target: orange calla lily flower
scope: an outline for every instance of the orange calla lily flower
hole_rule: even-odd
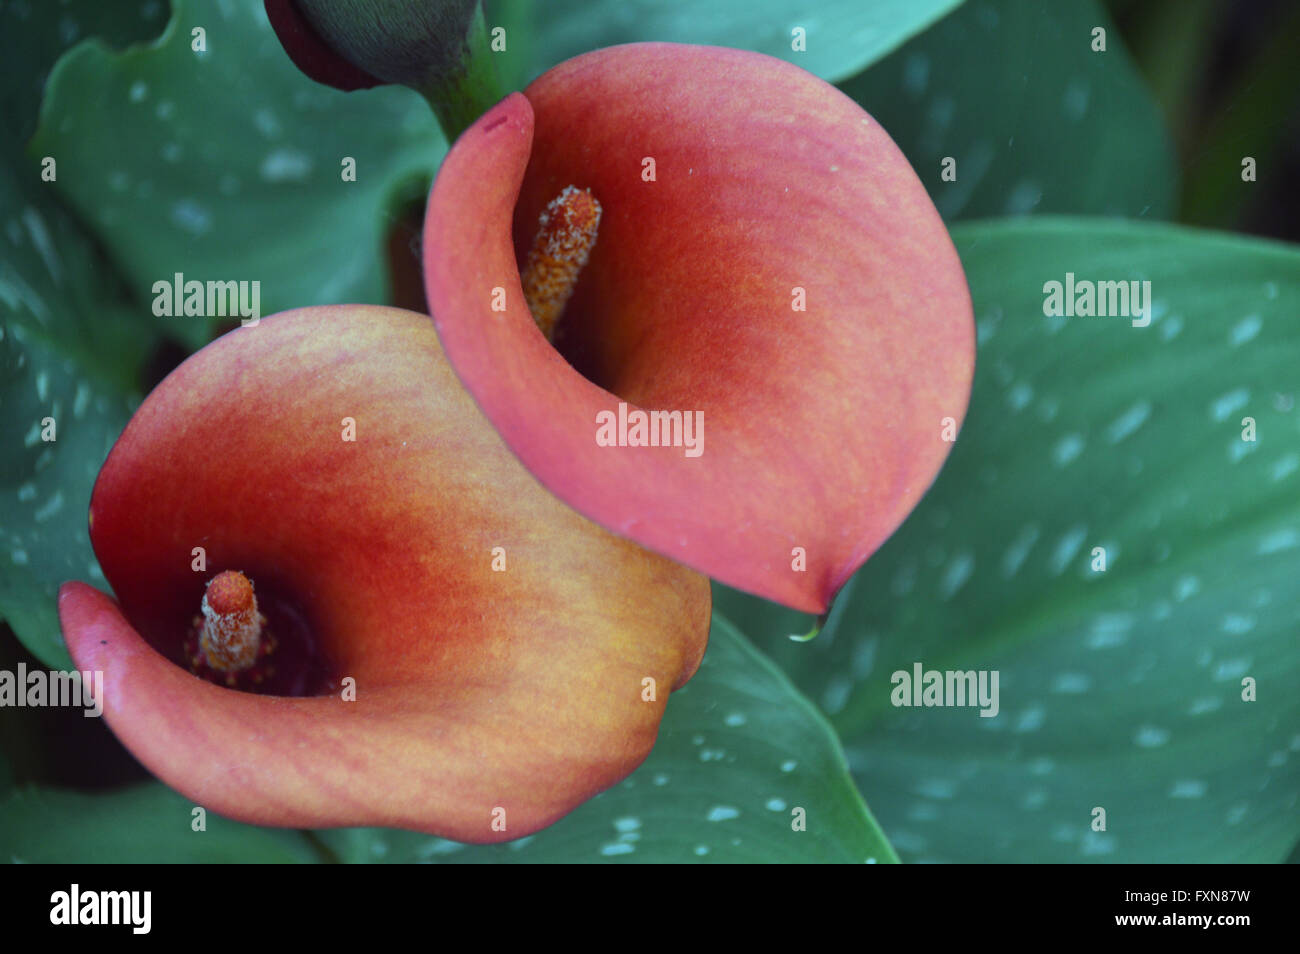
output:
[[[591,524],[552,497],[520,466],[454,378],[427,317],[380,307],[339,306],[287,312],[231,333],[189,358],[146,399],[109,455],[91,498],[91,540],[118,602],[81,583],[65,584],[59,597],[64,637],[78,668],[104,671],[104,714],[117,737],[159,778],[197,803],[239,821],[297,827],[369,825],[409,828],[469,842],[503,841],[536,831],[631,772],[650,752],[669,692],[695,672],[706,643],[711,601],[707,579]]]
[[[957,253],[924,187],[888,135],[843,93],[788,63],[742,51],[651,42],[603,49],[566,61],[481,117],[454,144],[428,199],[423,263],[429,306],[450,362],[519,460],[553,492],[595,522],[731,585],[815,614],[906,517],[936,477],[968,405],[976,344],[970,299]]]

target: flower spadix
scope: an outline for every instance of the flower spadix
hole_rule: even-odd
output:
[[[484,115],[456,142],[436,178],[428,205],[423,246],[427,299],[447,355],[461,379],[519,459],[553,492],[595,522],[724,582],[809,612],[824,612],[834,593],[903,520],[933,482],[965,414],[973,372],[975,327],[962,268],[942,221],[913,170],[885,132],[853,101],[799,68],[758,54],[696,46],[637,44],[594,51],[559,65]],[[536,255],[554,227],[555,202],[577,195],[592,197],[581,249],[558,265]],[[549,289],[538,309],[537,285]]]
[[[633,771],[651,749],[669,692],[696,671],[708,635],[708,580],[587,521],[547,493],[516,460],[456,381],[428,318],[391,308],[340,306],[287,312],[223,337],[187,360],[146,399],[107,458],[91,503],[91,540],[117,600],[76,582],[61,589],[60,612],[66,643],[79,668],[104,671],[104,714],[114,732],[149,770],[199,805],[244,822],[299,827],[370,825],[410,828],[471,842],[500,841],[534,832]]]

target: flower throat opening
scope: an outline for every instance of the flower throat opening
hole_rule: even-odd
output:
[[[200,605],[200,613],[192,618],[184,644],[185,659],[192,674],[223,687],[269,695],[300,696],[331,694],[338,686],[317,650],[305,620],[287,604],[275,598],[259,600],[251,580],[242,571],[226,570],[209,580]]]

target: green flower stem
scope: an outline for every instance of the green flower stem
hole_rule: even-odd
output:
[[[501,86],[493,59],[485,19],[480,5],[476,10],[467,34],[464,69],[450,79],[435,80],[417,89],[429,104],[437,118],[447,140],[450,144],[485,112],[501,100],[505,94]]]

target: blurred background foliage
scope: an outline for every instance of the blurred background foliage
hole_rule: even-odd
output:
[[[1300,44],[1300,6],[1289,0],[1106,0],[1176,145],[1181,176],[1177,221],[1290,240],[1300,239],[1300,191],[1294,187],[1300,172],[1300,69],[1296,65]],[[1257,188],[1242,191],[1216,172],[1226,163],[1239,162],[1241,156],[1256,157],[1260,171]]]
[[[257,68],[186,74],[147,44],[165,33],[173,6],[166,0],[0,0],[0,221],[11,245],[0,258],[0,394],[6,418],[28,419],[33,393],[76,410],[85,423],[51,459],[6,422],[3,438],[24,448],[0,463],[0,669],[63,664],[52,590],[64,578],[103,585],[84,528],[85,505],[98,463],[140,397],[201,342],[151,318],[147,277],[169,273],[173,254],[191,271],[228,270],[241,251],[211,237],[222,227],[267,235],[276,222],[281,272],[299,264],[299,284],[265,310],[326,300],[377,300],[422,309],[417,229],[425,192],[446,146],[420,102],[402,90],[342,96],[298,78],[265,29],[241,39]],[[857,99],[895,137],[954,229],[960,251],[997,271],[1014,269],[1025,248],[1065,239],[1050,226],[1023,234],[1019,246],[960,220],[1085,214],[1177,223],[1290,241],[1300,239],[1300,71],[1300,7],[1288,0],[975,0],[914,4],[908,26],[892,33],[864,15],[861,0],[817,14],[799,3],[721,3],[712,22],[754,25],[743,37],[719,30],[698,40],[780,53],[789,24],[810,23],[810,49],[826,39],[825,56],[807,65]],[[987,849],[979,798],[964,801],[924,763],[966,751],[967,742],[940,729],[930,751],[885,750],[837,673],[874,666],[866,640],[850,643],[834,629],[859,612],[874,639],[863,595],[877,576],[883,587],[906,585],[908,564],[933,560],[925,535],[945,520],[942,499],[929,501],[848,593],[822,642],[797,648],[783,636],[807,628],[805,618],[719,588],[719,609],[776,659],[843,735],[857,782],[904,860],[977,860]],[[146,818],[170,797],[151,784],[141,801],[117,804],[122,785],[150,778],[101,723],[73,710],[0,709],[0,802],[33,825],[103,811]],[[489,22],[507,24],[513,44],[503,69],[514,86],[579,49],[634,39],[689,39],[672,31],[710,22],[710,3],[696,17],[644,22],[626,4],[560,4],[546,30],[531,27],[545,6],[529,0],[488,0]],[[1134,860],[1156,856],[1184,833],[1176,824],[1136,843],[1011,832],[999,842],[1000,860]],[[372,173],[356,203],[324,203],[311,186],[311,170],[336,162],[341,145],[313,142],[324,115],[343,117],[321,135],[346,135],[347,122],[372,122],[380,138],[358,145]],[[1227,845],[1219,814],[1184,848],[1202,858],[1278,860],[1290,854],[1295,822],[1268,821],[1243,848]],[[364,832],[302,842],[240,835],[251,856],[349,858],[380,854],[381,835]],[[1228,283],[1216,257],[1251,275],[1261,259],[1252,252],[1178,238],[1178,253]],[[364,235],[360,269],[348,273],[321,248],[304,255],[300,239],[341,230]],[[225,144],[259,136],[285,148],[274,163],[226,173]],[[983,312],[980,362],[992,354],[990,399],[1018,401],[1010,363],[983,349],[1003,311]],[[204,208],[175,203],[206,188],[213,208],[271,209],[268,218],[205,225]],[[1113,244],[1137,256],[1155,233],[1119,230],[1086,235],[1080,256]],[[1261,756],[1283,766],[1296,711],[1289,722],[1255,726]],[[257,0],[182,0],[180,9],[231,19]],[[1273,330],[1296,317],[1291,284],[1279,301],[1230,320],[1264,316]],[[1295,815],[1296,772],[1289,768],[1274,781],[1271,805]],[[1237,365],[1269,378],[1260,395],[1284,398],[1286,367]],[[1009,292],[990,275],[971,277],[977,296],[1000,308]],[[963,582],[960,550],[934,564],[942,588]],[[1183,768],[1178,763],[1139,810],[1159,812]],[[978,463],[958,446],[952,480],[984,481]],[[1079,34],[1097,24],[1109,30],[1109,54],[1094,57]],[[118,117],[109,95],[133,99],[143,81],[150,89],[144,109]],[[60,155],[60,188],[39,182],[39,156]],[[451,853],[445,846],[403,843],[395,852],[433,860]],[[918,839],[914,830],[954,805],[940,838]],[[836,46],[837,17],[852,17],[862,43]],[[1258,181],[1245,187],[1236,172],[1244,155],[1257,159]],[[1033,772],[1050,755],[1028,747],[1015,771]],[[940,180],[939,160],[960,156],[958,183]],[[1295,677],[1294,654],[1270,657],[1279,678]],[[920,627],[935,640],[962,630],[939,619]],[[1277,625],[1295,633],[1294,608],[1276,605]],[[203,122],[183,123],[187,108],[198,120],[222,109],[219,133]],[[1092,351],[1103,376],[1125,358]],[[1241,801],[1213,801],[1217,811],[1242,817]],[[1015,782],[1031,801],[1044,789],[1030,778]],[[56,83],[46,84],[60,56],[90,38],[62,62]],[[1140,389],[1107,417],[1141,405]],[[1175,275],[1178,262],[1165,257],[1151,267]],[[1034,350],[1028,340],[1011,345],[1010,356]],[[1241,736],[1227,733],[1214,744],[1230,749]],[[192,163],[212,172],[196,183]],[[1177,370],[1167,369],[1171,405]],[[78,162],[99,177],[72,174]],[[113,174],[152,173],[132,182]]]

